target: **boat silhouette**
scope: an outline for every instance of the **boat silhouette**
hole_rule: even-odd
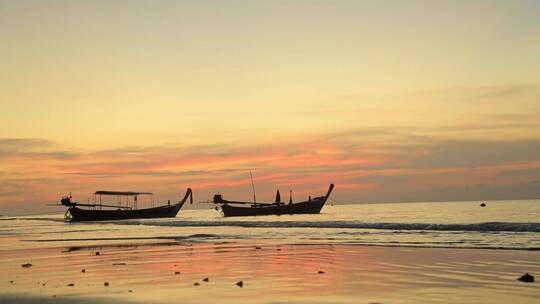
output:
[[[65,218],[72,221],[99,221],[148,218],[158,218],[175,217],[189,197],[191,204],[193,201],[191,188],[187,188],[184,198],[178,202],[173,204],[169,201],[167,205],[141,209],[137,209],[137,197],[143,195],[153,195],[149,192],[115,191],[95,191],[94,198],[99,195],[99,203],[86,203],[73,202],[71,196],[62,198],[60,205],[69,207],[65,214]],[[133,198],[132,206],[128,206],[127,201],[126,206],[118,205],[112,205],[102,204],[101,199],[103,195],[107,196],[126,197],[126,202],[129,198]]]
[[[224,216],[228,217],[235,216],[250,216],[273,215],[298,214],[317,214],[319,213],[329,197],[335,185],[331,183],[326,195],[313,198],[309,197],[307,201],[292,203],[292,192],[288,203],[281,202],[281,196],[278,189],[276,195],[276,199],[274,203],[257,203],[254,194],[254,202],[248,202],[225,200],[221,194],[214,195],[213,199],[213,203],[219,205],[219,207],[222,211]]]

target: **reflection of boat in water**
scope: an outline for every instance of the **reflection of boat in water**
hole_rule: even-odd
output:
[[[248,216],[294,214],[318,214],[326,202],[334,187],[334,184],[330,184],[328,191],[325,196],[316,197],[312,199],[311,197],[306,201],[294,203],[292,201],[292,193],[288,204],[281,202],[281,197],[278,189],[276,196],[276,199],[274,203],[257,203],[254,198],[254,202],[249,202],[231,201],[223,199],[222,195],[218,194],[214,195],[213,202],[215,204],[219,204],[224,216]],[[240,206],[242,205],[251,205],[249,206]]]
[[[99,203],[89,203],[85,204],[72,201],[71,196],[62,198],[61,205],[69,207],[64,217],[73,221],[92,221],[115,220],[129,219],[152,218],[156,218],[175,217],[189,196],[191,204],[192,202],[192,190],[188,188],[183,199],[177,203],[173,204],[169,203],[166,205],[156,207],[141,209],[137,209],[137,197],[143,195],[152,195],[152,193],[146,192],[129,192],[107,191],[96,191],[93,195],[99,195]],[[101,204],[101,199],[103,195],[108,196],[115,196],[119,198],[119,202],[118,206],[110,205]],[[120,203],[122,197],[126,197],[126,205],[122,206]],[[131,196],[133,199],[132,205],[128,207],[128,201]],[[79,208],[81,207],[87,207],[87,209]]]

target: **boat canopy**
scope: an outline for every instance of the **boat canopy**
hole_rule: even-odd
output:
[[[97,191],[93,194],[98,195],[103,195],[122,196],[128,196],[147,195],[151,195],[154,193],[148,192],[142,192],[122,191],[107,191],[99,190],[101,191]]]

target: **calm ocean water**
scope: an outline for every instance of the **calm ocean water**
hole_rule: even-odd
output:
[[[225,218],[214,209],[194,210],[181,210],[176,218],[132,220],[109,222],[70,223],[63,220],[63,214],[31,216],[0,217],[0,249],[57,247],[98,246],[110,244],[160,242],[248,242],[284,244],[350,244],[378,246],[470,248],[540,250],[540,200],[521,201],[490,201],[483,209],[478,202],[412,203],[340,205],[326,205],[320,215],[296,215]]]

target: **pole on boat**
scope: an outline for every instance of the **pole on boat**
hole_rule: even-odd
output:
[[[277,204],[281,203],[281,198],[279,190],[279,188],[276,193],[276,197],[275,202]]]
[[[292,204],[292,190],[290,190],[290,197],[289,204]]]
[[[252,187],[253,193],[254,203],[256,203],[256,199],[255,188],[254,186],[252,173],[250,170],[250,175]]]

